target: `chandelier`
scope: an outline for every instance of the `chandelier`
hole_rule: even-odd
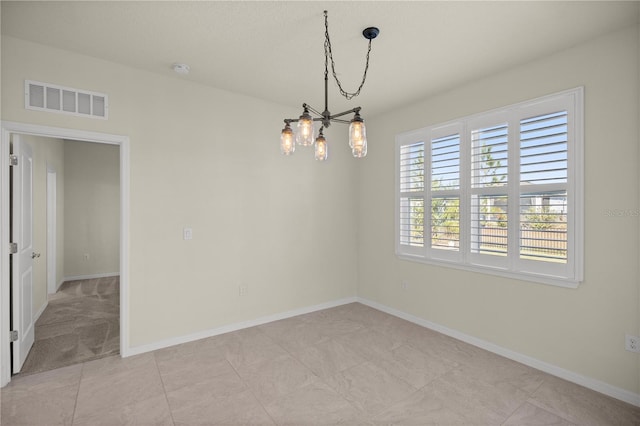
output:
[[[324,48],[325,54],[324,93],[325,107],[322,113],[303,102],[303,114],[297,119],[284,119],[285,126],[281,133],[281,140],[280,147],[283,154],[288,156],[294,153],[296,145],[307,146],[315,145],[315,159],[321,161],[327,160],[328,151],[327,141],[322,132],[333,122],[349,124],[349,145],[355,158],[366,157],[367,149],[366,130],[364,122],[360,115],[361,106],[336,114],[330,114],[328,107],[328,69],[330,61],[333,76],[342,96],[349,100],[359,95],[365,82],[369,65],[369,59],[372,41],[379,33],[379,29],[375,27],[369,27],[363,30],[362,34],[368,41],[368,48],[366,56],[366,62],[361,83],[357,90],[352,93],[344,91],[336,73],[328,27],[328,14],[325,9],[324,13],[325,25],[325,37]],[[320,122],[321,124],[318,134],[314,142],[314,122]],[[341,118],[349,114],[354,114],[353,118],[349,121]],[[295,132],[291,127],[292,122],[297,122],[297,128]]]

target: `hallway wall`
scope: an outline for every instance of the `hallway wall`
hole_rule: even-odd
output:
[[[119,274],[120,208],[120,185],[119,146],[66,140],[64,144],[65,228],[64,240],[65,254],[64,273],[66,279],[107,274]]]

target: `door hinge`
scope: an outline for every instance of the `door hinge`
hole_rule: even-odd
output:
[[[18,156],[13,154],[9,156],[10,166],[17,166],[18,164]]]
[[[11,331],[10,332],[10,342],[14,342],[18,340],[18,332],[17,330],[13,330]]]
[[[10,243],[10,254],[16,254],[18,251],[18,244],[16,243]]]

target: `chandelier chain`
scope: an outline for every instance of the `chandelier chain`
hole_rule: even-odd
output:
[[[328,60],[331,59],[331,65],[332,73],[341,94],[343,96],[349,101],[359,95],[361,90],[365,83],[369,66],[369,60],[371,48],[371,39],[368,40],[368,48],[366,56],[366,62],[361,83],[355,92],[348,92],[344,90],[338,77],[335,68],[335,63],[333,58],[328,26],[328,18],[326,10],[324,14],[325,18],[325,79],[328,75]]]

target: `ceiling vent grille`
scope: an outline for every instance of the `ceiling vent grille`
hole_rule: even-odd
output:
[[[29,80],[25,80],[25,109],[53,112],[92,118],[104,119],[108,119],[108,97],[106,94],[77,89]]]

